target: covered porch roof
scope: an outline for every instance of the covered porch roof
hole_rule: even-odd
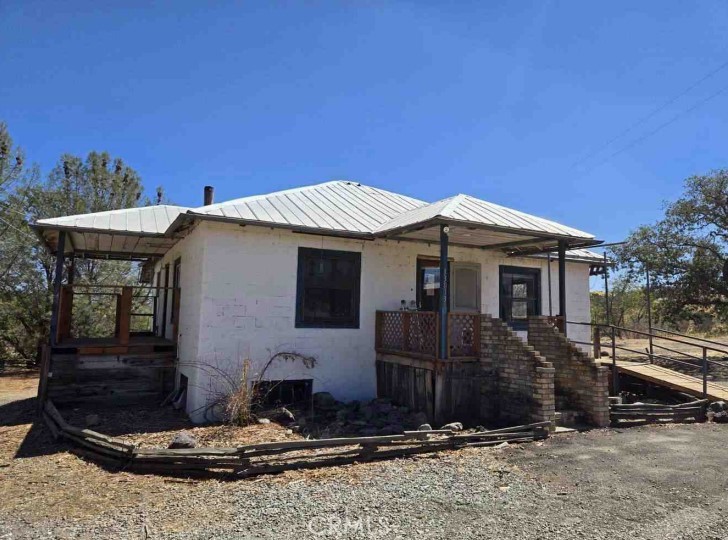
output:
[[[542,218],[498,205],[466,195],[460,194],[404,213],[377,228],[372,234],[377,237],[430,242],[436,243],[440,241],[440,229],[442,225],[448,226],[449,245],[499,250],[514,255],[526,255],[556,251],[561,240],[570,249],[592,246],[602,243],[591,234]]]
[[[60,233],[65,232],[64,252],[83,257],[118,259],[144,259],[163,256],[178,240],[167,233],[172,222],[182,213],[189,209],[170,205],[151,206],[68,216],[39,220],[32,226],[43,242],[53,254],[57,254]]]

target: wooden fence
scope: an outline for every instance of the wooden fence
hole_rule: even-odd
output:
[[[68,424],[50,400],[47,400],[42,413],[44,421],[55,438],[63,438],[73,444],[75,453],[111,467],[146,472],[185,475],[218,472],[223,472],[240,478],[299,469],[306,469],[407,456],[461,448],[494,446],[504,442],[513,443],[528,442],[547,437],[550,421],[476,433],[457,434],[449,430],[407,431],[399,435],[271,442],[229,448],[153,449],[142,448],[90,430],[77,428]]]
[[[610,418],[613,424],[618,424],[621,422],[681,422],[692,419],[697,422],[702,422],[706,420],[707,408],[709,401],[705,399],[677,405],[648,404],[644,403],[634,404],[614,404],[610,406]]]
[[[440,318],[438,312],[399,310],[401,311],[376,311],[375,346],[378,352],[393,354],[400,354],[427,359],[437,359],[440,343]],[[447,318],[447,359],[463,359],[479,357],[480,352],[480,317],[479,313],[459,312],[449,312]]]

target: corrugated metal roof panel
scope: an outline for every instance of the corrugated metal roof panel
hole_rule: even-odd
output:
[[[589,239],[594,239],[593,235],[552,221],[498,205],[466,195],[461,194],[407,212],[381,225],[375,230],[375,234],[381,234],[405,228],[437,218],[471,223],[475,226],[480,225],[530,232]]]
[[[346,232],[368,233],[404,212],[427,205],[424,201],[348,181],[335,181],[322,184],[282,191],[264,195],[247,197],[191,210],[189,214],[220,216],[258,222]]]
[[[84,229],[125,233],[163,235],[177,216],[188,210],[188,208],[169,205],[143,207],[53,218],[38,220],[37,225],[51,227]]]

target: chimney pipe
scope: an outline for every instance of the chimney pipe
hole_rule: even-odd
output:
[[[212,186],[205,186],[204,189],[204,206],[207,206],[213,204],[214,196],[214,187]]]

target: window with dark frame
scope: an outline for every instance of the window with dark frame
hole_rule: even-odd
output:
[[[534,268],[507,266],[500,266],[500,318],[516,330],[528,330],[528,317],[541,314],[540,287],[540,269]]]
[[[300,328],[359,328],[361,253],[353,252],[306,248],[298,248],[298,259],[296,312],[295,327]]]

